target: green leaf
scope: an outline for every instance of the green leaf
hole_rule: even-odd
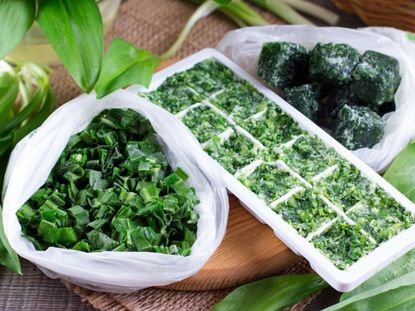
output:
[[[228,295],[225,299],[215,306],[212,311],[237,311],[241,310],[248,311],[272,311],[281,310],[290,306],[307,297],[313,293],[328,286],[318,275],[308,275],[290,275],[271,277],[242,286],[236,289]]]
[[[8,53],[12,51],[23,38],[35,19],[35,0],[0,0],[0,59],[3,59]]]
[[[11,247],[4,232],[3,226],[2,209],[0,205],[0,264],[6,266],[6,267],[20,275],[22,275],[21,267],[20,265],[19,258],[16,253]]]
[[[158,57],[154,55],[150,52],[136,47],[123,39],[118,38],[113,40],[104,58],[102,71],[96,86],[97,98],[101,98],[120,88],[122,88],[131,84],[140,84],[147,87],[151,81],[152,76],[156,68],[160,61]]]
[[[342,295],[339,303],[326,309],[326,311],[339,310],[375,310],[379,311],[388,310],[413,310],[415,303],[415,250],[412,250],[394,262],[358,287],[354,290],[348,293]]]
[[[100,71],[103,52],[103,26],[100,12],[95,0],[84,0],[80,1],[66,0],[41,0],[39,5],[38,18],[39,25],[60,59],[79,86],[86,92],[90,92],[93,88],[98,78]]]
[[[411,200],[415,203],[415,143],[411,143],[397,156],[390,166],[383,177],[394,186]]]
[[[12,118],[13,114],[13,105],[18,95],[19,89],[19,82],[16,76],[11,74],[5,71],[0,77],[0,131],[1,133],[5,124]]]
[[[219,3],[221,5],[225,5],[233,1],[231,0],[215,0],[215,2]]]

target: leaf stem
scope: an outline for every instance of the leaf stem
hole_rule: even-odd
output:
[[[271,12],[280,17],[287,22],[291,24],[303,24],[315,26],[312,22],[298,13],[292,8],[284,1],[278,0],[249,0],[253,3]]]
[[[220,5],[216,2],[212,0],[209,0],[200,5],[190,18],[176,40],[171,47],[160,56],[161,59],[167,59],[173,56],[180,48],[193,26],[201,19],[207,16],[219,7]]]
[[[319,19],[325,22],[330,25],[336,25],[339,20],[339,16],[333,12],[321,6],[315,4],[311,2],[303,0],[281,0],[296,10],[314,17]]]

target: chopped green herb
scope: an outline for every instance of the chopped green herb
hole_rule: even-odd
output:
[[[216,112],[209,107],[205,106],[202,106],[189,110],[182,119],[183,123],[189,128],[199,141],[200,143],[204,143],[212,137],[221,133],[231,126],[225,118],[221,116]]]
[[[296,186],[301,185],[301,182],[287,171],[271,165],[262,164],[251,174],[247,176],[242,175],[239,179],[245,186],[255,193],[262,199],[268,203],[270,203],[276,200],[283,195]]]
[[[322,234],[315,237],[311,240],[312,244],[333,262],[337,268],[344,270],[376,247],[376,245],[368,239],[365,235],[361,233],[358,226],[349,224],[341,220],[337,220],[327,231]]]
[[[334,149],[325,147],[321,140],[314,136],[300,136],[291,147],[284,147],[279,151],[280,159],[282,160],[304,178],[309,181],[316,175],[317,175],[332,165],[336,164],[339,158]]]
[[[267,110],[262,114],[256,116],[252,116],[240,122],[240,126],[244,128],[264,145],[269,148],[272,148],[278,145],[290,141],[293,137],[305,133],[299,126],[289,115],[282,111],[274,104],[269,104]]]
[[[279,204],[272,209],[284,219],[284,220],[295,228],[302,237],[306,237],[311,233],[318,229],[323,224],[334,219],[337,215],[325,202],[314,193],[308,189],[304,191],[296,193],[287,200]]]
[[[375,196],[376,185],[366,177],[362,176],[360,170],[348,162],[344,161],[338,164],[338,168],[330,175],[328,177],[322,178],[315,183],[315,188],[340,208],[346,211],[348,210],[356,204],[360,202],[366,204],[369,202],[370,198]]]
[[[17,212],[25,236],[40,250],[53,246],[88,252],[93,251],[149,251],[185,255],[189,255],[196,236],[198,216],[194,208],[198,201],[193,188],[189,188],[185,183],[189,176],[179,167],[174,172],[167,162],[155,137],[155,133],[149,122],[136,112],[129,110],[112,109],[104,111],[93,120],[86,130],[73,136],[52,171],[45,185],[34,194]]]
[[[315,84],[305,84],[303,85],[284,89],[284,97],[288,103],[289,103],[311,120],[315,122],[317,121],[317,114],[319,110],[319,99],[321,91],[319,85]]]
[[[245,137],[237,133],[233,133],[230,137],[221,144],[221,139],[215,135],[205,148],[205,150],[210,156],[216,160],[228,171],[232,174],[236,173],[237,170],[249,164],[256,159],[259,153],[258,147],[257,147],[250,141]]]

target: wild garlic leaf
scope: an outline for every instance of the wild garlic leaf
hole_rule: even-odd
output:
[[[84,0],[80,1],[66,0],[41,0],[39,7],[37,20],[42,30],[62,62],[76,82],[85,92],[90,92],[93,88],[98,78],[101,68],[101,64],[103,52],[103,25],[100,12],[95,0]]]
[[[19,82],[16,76],[11,74],[5,71],[0,77],[0,134],[4,126],[13,116],[13,105],[17,97],[19,90]]]
[[[35,19],[35,0],[0,0],[0,59],[3,59],[23,38]]]
[[[160,61],[160,59],[149,51],[137,48],[134,45],[122,39],[118,38],[113,40],[104,58],[102,71],[96,86],[97,98],[101,98],[120,88],[124,87],[131,84],[140,84],[147,87],[151,81],[152,76],[156,68]]]

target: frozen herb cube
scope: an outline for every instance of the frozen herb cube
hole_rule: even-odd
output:
[[[290,42],[268,42],[263,45],[259,58],[257,74],[260,77],[272,87],[283,88],[297,84],[307,75],[308,59],[308,53],[305,47],[299,44]]]
[[[311,233],[318,229],[321,225],[334,219],[337,215],[321,198],[310,190],[306,190],[295,194],[286,201],[279,204],[272,209],[284,219],[284,220],[295,228],[302,237],[306,237]]]
[[[387,205],[373,205],[369,206],[363,205],[357,206],[346,214],[349,217],[373,237],[376,242],[381,243],[386,241],[397,235],[400,232],[410,227],[414,222],[414,216],[403,208],[397,201],[392,198],[387,198]]]
[[[237,77],[227,68],[222,64],[213,59],[208,59],[198,63],[192,68],[183,72],[176,74],[178,79],[180,79],[186,85],[197,92],[205,97],[209,96],[225,87],[229,84],[238,81]]]
[[[230,86],[222,92],[217,95],[214,99],[210,99],[210,102],[228,114],[236,121],[243,120],[258,112],[265,110],[268,104],[265,97],[253,87],[250,83],[245,81],[246,82],[237,83]]]
[[[311,180],[313,176],[317,175],[332,165],[336,164],[339,158],[333,148],[327,148],[316,136],[300,136],[291,147],[284,147],[279,150],[279,158],[282,160],[291,168],[304,178],[309,181]]]
[[[313,80],[323,82],[337,84],[343,84],[352,81],[352,73],[359,61],[360,55],[356,49],[346,44],[330,43],[326,44],[318,43],[310,53],[310,75]]]
[[[199,95],[186,86],[175,76],[171,76],[156,90],[146,94],[138,94],[143,95],[147,98],[153,103],[161,106],[167,110],[172,113],[177,113],[202,100],[203,98]]]
[[[270,203],[276,200],[283,195],[296,186],[301,184],[301,182],[287,171],[272,165],[263,164],[256,168],[256,169],[251,175],[247,176],[242,175],[239,179],[243,184],[256,194],[262,199],[268,203]]]
[[[249,164],[255,160],[258,155],[260,150],[250,140],[243,136],[237,133],[233,133],[228,139],[221,143],[221,139],[217,136],[213,137],[211,141],[206,145],[205,150],[207,153],[229,172],[232,174],[236,173],[237,170]]]
[[[285,100],[314,122],[317,121],[317,115],[319,108],[319,101],[321,90],[319,86],[315,84],[305,84],[300,86],[284,89],[284,96]]]
[[[257,139],[266,147],[272,148],[279,144],[284,143],[303,133],[303,131],[295,121],[287,114],[279,109],[275,104],[271,103],[264,113],[260,113],[240,122],[241,127],[245,129]]]
[[[353,73],[353,79],[352,88],[354,93],[362,100],[370,104],[379,105],[383,103],[392,101],[395,93],[399,85],[400,81],[399,64],[398,60],[390,56],[374,51],[366,51],[363,55],[360,63],[356,67]]]
[[[331,260],[337,268],[343,270],[354,263],[374,249],[377,246],[371,240],[360,231],[358,226],[349,224],[341,220],[337,220],[329,229],[322,234],[315,237],[311,240],[312,244]]]
[[[385,123],[383,119],[367,107],[345,105],[339,112],[336,119],[333,132],[334,138],[347,148],[353,150],[366,147],[371,148],[381,140],[384,134],[384,129]]]
[[[315,182],[315,187],[317,191],[321,193],[337,206],[345,211],[348,210],[356,204],[360,202],[367,202],[371,197],[375,196],[375,192],[376,185],[366,177],[362,176],[360,170],[348,162],[346,161],[342,161],[334,172],[330,175]]]
[[[330,128],[334,125],[338,113],[345,105],[352,106],[357,106],[361,104],[360,100],[353,94],[350,88],[350,84],[349,86],[339,87],[334,90],[324,99],[320,105],[319,114],[319,124],[327,126]]]
[[[186,114],[182,119],[185,125],[189,128],[199,141],[201,143],[205,142],[212,137],[221,133],[231,126],[228,122],[224,117],[217,113],[209,107],[205,106],[200,106],[193,109],[189,110]]]

